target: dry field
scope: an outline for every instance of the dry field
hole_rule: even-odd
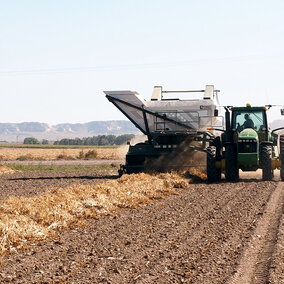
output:
[[[283,250],[284,237],[283,232],[283,212],[284,190],[283,183],[279,182],[279,172],[275,177],[275,181],[263,182],[252,175],[242,176],[240,183],[231,183],[205,184],[206,175],[198,169],[183,173],[174,172],[170,173],[126,175],[118,179],[115,171],[94,171],[46,172],[42,171],[24,172],[8,172],[8,167],[1,167],[3,173],[0,177],[0,252],[1,256],[0,275],[0,282],[27,283],[208,283],[284,283]]]
[[[61,149],[52,149],[22,148],[0,148],[0,160],[15,160],[19,159],[36,160],[55,160],[59,157],[66,159],[78,159],[80,152],[86,153],[89,151],[93,151],[97,152],[97,159],[119,159],[125,157],[126,147],[122,147],[120,148],[100,148],[96,149],[92,148],[88,149],[87,148],[81,149],[80,148],[76,149],[71,149],[67,148]]]

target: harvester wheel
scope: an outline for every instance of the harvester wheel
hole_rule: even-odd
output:
[[[221,169],[218,169],[216,166],[216,148],[217,147],[211,146],[207,148],[207,181],[210,182],[215,182],[220,180],[221,178]]]
[[[284,135],[280,135],[280,153],[281,167],[280,172],[281,180],[284,181]]]
[[[120,169],[118,171],[118,177],[121,177],[123,175],[124,171]]]
[[[268,145],[264,145],[261,147],[260,160],[261,158],[262,174],[262,179],[268,181],[272,180],[273,176],[272,163],[272,147]]]
[[[120,165],[120,167],[118,171],[118,175],[119,179],[124,173],[125,175],[126,171],[124,165]]]
[[[230,144],[226,146],[225,163],[226,161],[225,174],[226,180],[229,181],[233,182],[238,181],[239,177],[239,171],[237,159],[237,152],[236,145],[234,144]]]

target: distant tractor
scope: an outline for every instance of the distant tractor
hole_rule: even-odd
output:
[[[222,170],[225,174],[226,181],[238,181],[239,177],[239,170],[246,171],[255,171],[262,168],[262,179],[267,181],[272,180],[275,169],[280,169],[281,180],[284,181],[284,135],[277,136],[276,132],[284,128],[279,128],[272,131],[268,129],[267,114],[267,110],[272,106],[262,107],[251,107],[249,104],[245,107],[225,107],[225,130],[218,129],[223,132],[220,136],[211,135],[209,139],[209,147],[207,147],[207,172],[208,182],[215,182],[220,181]],[[282,115],[283,110],[280,111]]]

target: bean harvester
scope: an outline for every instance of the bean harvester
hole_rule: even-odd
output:
[[[130,91],[105,91],[107,99],[115,105],[141,132],[147,136],[147,141],[130,146],[126,156],[126,163],[120,167],[119,174],[128,173],[134,173],[153,169],[157,170],[174,169],[184,167],[196,166],[195,162],[191,160],[194,152],[197,150],[206,151],[206,145],[208,138],[207,128],[223,127],[223,117],[219,116],[218,90],[215,90],[213,85],[207,85],[204,90],[184,91],[165,91],[159,86],[155,87],[150,101],[146,101],[141,95],[136,92]],[[179,99],[165,98],[164,96],[170,93],[203,93],[202,99],[191,99],[183,100]]]

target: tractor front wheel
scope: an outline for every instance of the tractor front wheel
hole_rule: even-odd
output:
[[[221,169],[218,169],[216,166],[216,147],[212,146],[211,146],[207,148],[207,181],[211,183],[211,182],[215,182],[220,180],[221,178]]]
[[[226,146],[225,161],[226,162],[225,173],[226,180],[229,181],[233,182],[238,181],[239,177],[239,171],[237,159],[237,152],[236,145],[234,144],[230,144]]]
[[[281,167],[280,172],[281,180],[284,181],[284,135],[280,135],[280,153]]]
[[[272,163],[272,147],[268,145],[263,145],[261,148],[261,154],[260,154],[262,170],[262,179],[266,181],[268,181],[272,180],[273,176]]]

